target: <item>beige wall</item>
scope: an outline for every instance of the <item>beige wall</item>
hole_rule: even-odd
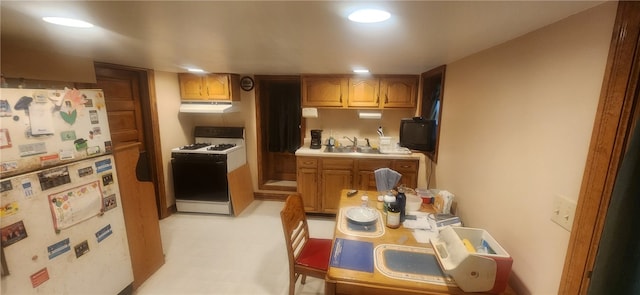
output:
[[[157,107],[158,111],[160,137],[161,146],[160,151],[162,155],[164,166],[164,172],[167,206],[175,205],[171,167],[170,163],[171,155],[171,149],[177,147],[193,142],[192,135],[193,131],[190,127],[192,124],[190,118],[178,117],[178,111],[180,104],[180,95],[177,74],[157,71],[154,72],[155,79]]]
[[[577,201],[605,67],[617,3],[607,3],[511,41],[468,57],[448,65],[444,97],[439,156],[436,172],[438,188],[447,189],[456,195],[459,212],[467,226],[486,228],[514,258],[514,273],[532,294],[557,294],[570,233],[550,221],[553,196],[561,195]]]

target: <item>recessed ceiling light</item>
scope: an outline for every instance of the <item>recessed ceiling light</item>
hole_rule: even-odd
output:
[[[362,9],[356,11],[352,13],[348,16],[349,20],[356,22],[363,23],[372,23],[381,22],[386,20],[390,18],[390,13],[386,11],[374,9]]]
[[[353,72],[356,73],[369,73],[369,70],[365,69],[354,69]]]
[[[204,70],[203,69],[195,68],[189,68],[187,69],[189,72],[200,73],[204,73]]]
[[[86,22],[81,20],[68,18],[58,17],[43,17],[42,19],[45,21],[53,24],[65,26],[79,28],[90,28],[94,26],[93,24]]]

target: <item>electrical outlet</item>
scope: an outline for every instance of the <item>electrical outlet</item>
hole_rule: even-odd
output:
[[[551,220],[559,225],[570,232],[572,227],[576,208],[576,202],[563,196],[557,195],[554,198],[551,216]]]

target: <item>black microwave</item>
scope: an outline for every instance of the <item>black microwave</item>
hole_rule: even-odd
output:
[[[414,150],[429,152],[434,152],[435,148],[436,134],[436,129],[437,127],[436,120],[430,120],[419,117],[415,117],[413,118],[407,118],[401,119],[400,128],[399,145]]]

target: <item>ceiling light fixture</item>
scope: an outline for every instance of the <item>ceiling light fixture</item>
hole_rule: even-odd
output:
[[[58,17],[43,17],[42,19],[46,22],[58,25],[77,28],[90,28],[94,26],[93,24],[86,22],[81,20],[68,18]]]
[[[197,73],[204,73],[204,70],[203,69],[195,68],[188,68],[186,69],[190,72]]]
[[[363,23],[375,23],[384,21],[390,18],[390,13],[386,11],[374,9],[363,9],[355,11],[348,16],[349,20],[356,22]]]
[[[365,73],[369,73],[369,70],[367,69],[354,69],[353,72],[356,73],[361,73],[359,74]]]

